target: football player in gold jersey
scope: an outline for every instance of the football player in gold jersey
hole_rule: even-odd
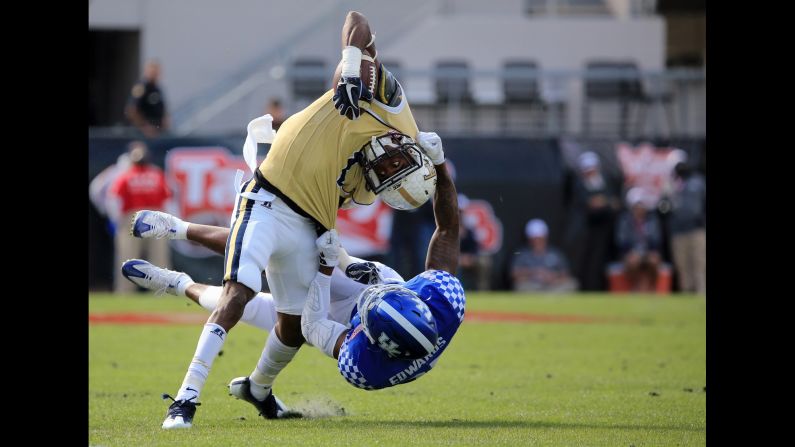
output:
[[[342,31],[343,57],[333,82],[334,87],[306,108],[287,119],[281,126],[264,161],[255,172],[255,177],[242,184],[237,195],[225,252],[225,268],[222,296],[203,329],[192,361],[162,427],[166,429],[191,427],[199,397],[213,362],[224,343],[228,332],[240,320],[245,306],[262,287],[261,273],[265,270],[277,313],[277,322],[240,398],[252,403],[265,418],[280,418],[289,415],[270,389],[276,376],[293,358],[304,341],[299,323],[309,287],[318,269],[317,236],[335,227],[338,208],[348,203],[371,204],[380,192],[401,202],[418,206],[432,194],[436,174],[433,166],[445,162],[441,142],[437,134],[419,132],[400,84],[378,60],[373,34],[365,17],[357,12],[348,12]],[[403,188],[410,178],[415,180],[413,188]]]

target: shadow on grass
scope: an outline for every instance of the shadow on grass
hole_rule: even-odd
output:
[[[433,429],[440,428],[474,429],[491,428],[564,429],[610,429],[633,430],[653,430],[668,431],[672,430],[697,432],[704,431],[706,427],[696,427],[685,425],[665,425],[619,424],[577,423],[524,420],[460,420],[456,419],[431,421],[408,421],[394,420],[374,421],[350,420],[340,419],[334,422],[341,424],[349,424],[360,429],[381,427],[414,429],[425,428]]]

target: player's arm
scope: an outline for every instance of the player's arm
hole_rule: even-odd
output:
[[[457,269],[460,249],[459,234],[459,213],[456,189],[444,162],[435,166],[438,179],[433,202],[433,208],[437,227],[430,242],[426,260],[426,269],[442,270],[455,275]]]
[[[434,165],[436,169],[437,183],[433,201],[433,208],[437,227],[430,242],[426,259],[426,269],[442,270],[454,275],[457,270],[460,250],[459,229],[459,214],[457,192],[446,166],[442,142],[440,137],[435,132],[418,132],[417,142]]]
[[[366,17],[358,12],[354,11],[350,11],[347,15],[342,31],[342,47],[355,46],[370,57],[375,57],[375,47],[373,35]]]
[[[301,318],[301,330],[306,341],[319,349],[330,357],[336,359],[347,332],[347,327],[337,322],[328,319],[330,304],[330,289],[331,275],[335,266],[339,264],[340,241],[335,229],[333,229],[324,233],[315,241],[320,253],[319,271],[310,285],[308,294]]]
[[[363,59],[373,63],[376,53],[374,41],[374,36],[371,32],[367,19],[360,13],[352,11],[347,14],[342,30],[342,58],[339,78],[335,75],[336,90],[333,99],[334,103],[340,114],[352,120],[358,119],[361,113],[358,103],[360,99],[367,101],[372,100],[372,95],[366,84],[361,78],[361,63]]]

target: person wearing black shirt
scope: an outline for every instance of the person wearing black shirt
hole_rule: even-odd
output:
[[[148,138],[155,138],[169,129],[170,121],[163,92],[158,83],[160,76],[160,64],[156,61],[149,61],[146,65],[142,79],[133,86],[125,111],[127,117],[133,125],[137,128]]]

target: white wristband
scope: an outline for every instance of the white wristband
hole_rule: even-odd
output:
[[[341,77],[359,77],[362,55],[362,51],[358,48],[354,46],[347,46],[342,51],[342,66]]]

